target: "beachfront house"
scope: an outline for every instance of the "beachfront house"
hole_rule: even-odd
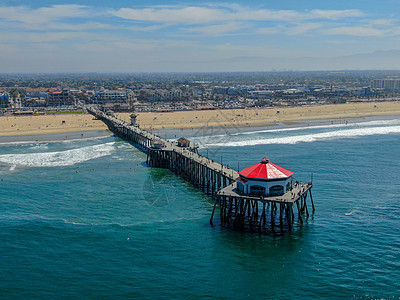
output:
[[[70,92],[68,89],[64,89],[61,91],[49,92],[47,97],[46,100],[46,105],[49,106],[55,106],[74,105],[74,97]]]
[[[239,172],[239,176],[236,180],[237,186],[237,191],[244,194],[267,196],[277,196],[282,195],[292,188],[292,172],[270,162],[269,158],[263,158],[260,162]]]

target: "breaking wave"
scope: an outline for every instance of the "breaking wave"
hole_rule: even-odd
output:
[[[228,134],[232,136],[250,135],[266,133],[275,133],[297,131],[306,130],[325,129],[357,127],[378,126],[400,125],[400,119],[394,119],[392,120],[382,120],[359,122],[350,122],[338,124],[314,125],[305,125],[297,127],[290,127],[269,129],[257,130],[238,132],[232,133],[204,135],[201,136],[202,139],[209,138],[215,138],[224,137]],[[199,140],[199,136],[193,136],[188,138],[195,141]]]
[[[270,129],[237,133],[231,135],[246,135],[262,133],[282,132],[295,131],[305,130],[324,129],[338,128],[351,127],[359,127],[387,125],[396,125],[400,124],[400,120],[383,120],[364,122],[349,123],[324,125],[303,126],[299,127],[288,128]]]
[[[0,155],[0,163],[10,165],[13,170],[16,166],[29,167],[52,167],[69,166],[112,154],[114,150],[114,142],[109,143],[85,147],[63,151],[55,152],[30,153],[24,154],[8,154]]]
[[[0,146],[16,146],[23,145],[21,146],[29,145],[36,146],[44,144],[59,143],[70,143],[86,141],[91,141],[96,140],[105,139],[110,137],[110,135],[106,135],[102,136],[99,136],[80,138],[69,139],[65,139],[55,138],[51,140],[38,140],[32,141],[34,140],[16,141],[2,141],[0,142]]]
[[[229,146],[233,147],[238,146],[247,146],[269,144],[294,144],[302,142],[311,142],[329,140],[343,138],[350,138],[373,135],[380,135],[393,134],[400,133],[400,126],[389,126],[385,127],[372,127],[349,129],[325,132],[312,134],[298,135],[282,137],[270,138],[256,139],[236,141],[220,143],[208,144],[208,146],[214,146],[218,147],[225,146]]]

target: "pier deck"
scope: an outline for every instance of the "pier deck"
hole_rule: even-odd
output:
[[[257,200],[261,202],[267,202],[282,203],[295,204],[308,190],[312,188],[312,183],[298,183],[294,185],[292,189],[288,191],[284,194],[280,196],[264,196],[244,194],[240,192],[236,189],[236,183],[233,183],[222,189],[217,192],[218,197],[219,196],[234,197],[238,199],[241,198],[253,200]]]

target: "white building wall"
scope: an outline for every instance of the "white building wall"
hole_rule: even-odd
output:
[[[290,177],[285,180],[273,181],[264,181],[248,180],[244,185],[244,193],[250,194],[250,187],[256,185],[264,187],[267,195],[269,194],[269,189],[274,186],[282,186],[285,193],[287,191],[286,187],[289,182],[291,182],[292,178]]]

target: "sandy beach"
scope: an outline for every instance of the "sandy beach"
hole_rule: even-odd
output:
[[[100,120],[94,120],[92,115],[86,114],[50,114],[52,115],[10,116],[4,116],[0,117],[0,136],[13,136],[30,135],[49,134],[60,133],[75,132],[93,130],[104,130],[108,128]]]
[[[319,106],[258,109],[209,110],[207,111],[190,111],[159,113],[138,113],[138,124],[143,128],[149,129],[174,128],[184,128],[214,126],[253,126],[277,122],[332,119],[341,119],[383,115],[400,114],[400,102],[385,102],[373,103],[357,103]],[[129,122],[129,114],[117,114],[122,119]]]
[[[378,103],[360,103],[304,107],[300,107],[265,109],[244,109],[222,110],[187,111],[159,113],[138,113],[138,124],[143,128],[151,129],[172,128],[185,128],[211,126],[253,126],[277,122],[332,119],[344,119],[361,117],[400,114],[400,102],[380,102]],[[104,130],[108,128],[99,120],[94,120],[92,115],[86,114],[62,114],[58,115],[20,116],[0,116],[0,136],[13,136],[47,134],[73,132],[93,130]],[[129,113],[120,113],[116,115],[125,121],[129,121]]]

